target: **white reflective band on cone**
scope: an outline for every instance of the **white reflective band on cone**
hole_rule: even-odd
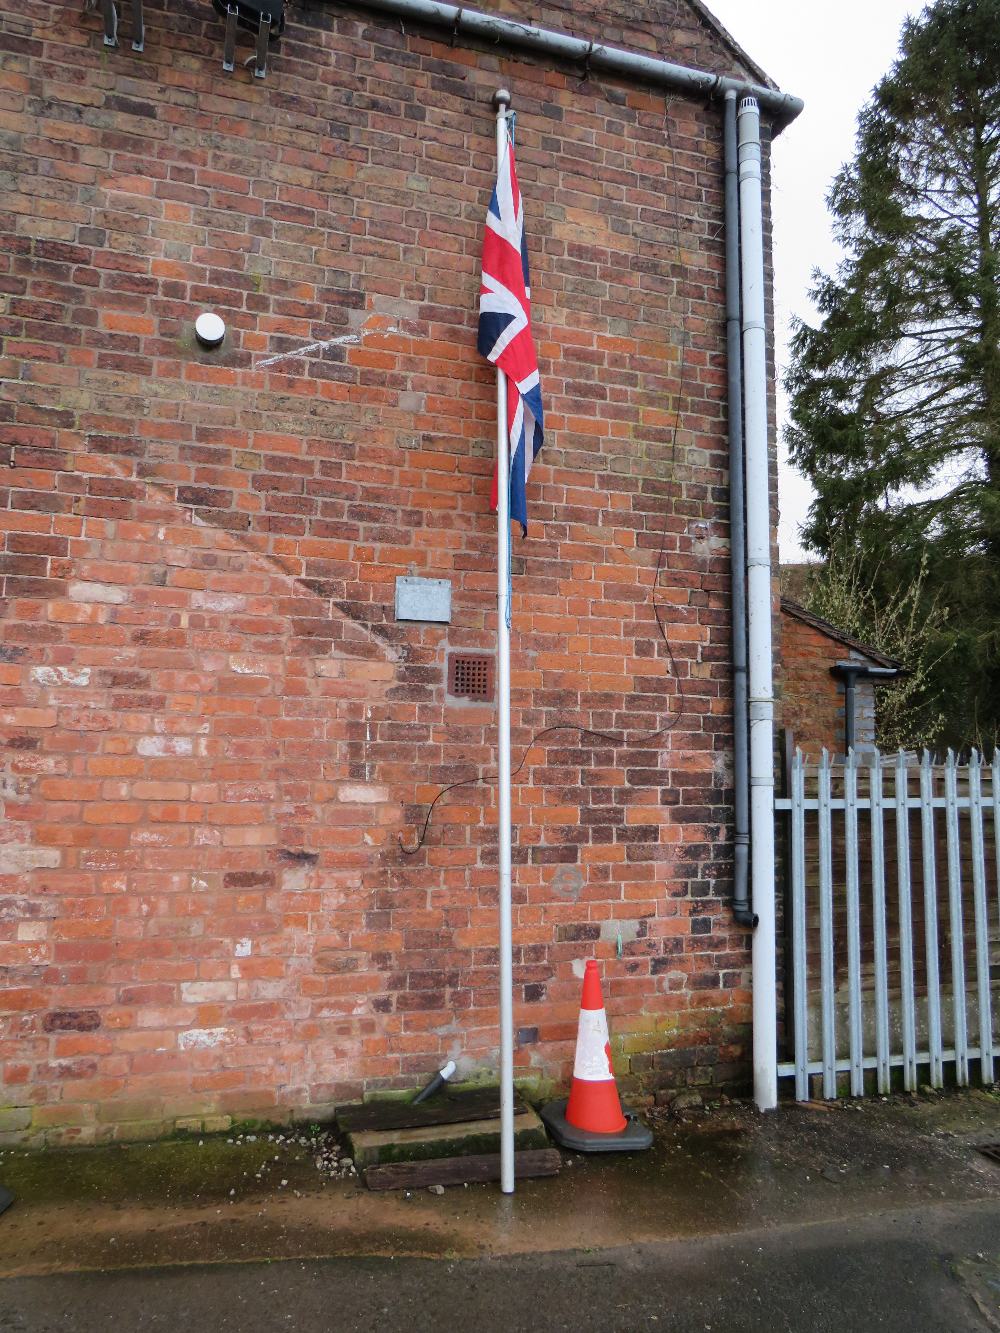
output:
[[[580,1010],[574,1072],[574,1078],[587,1081],[602,1082],[613,1080],[614,1076],[610,1059],[610,1041],[606,1012],[603,1008],[599,1010],[585,1009]]]

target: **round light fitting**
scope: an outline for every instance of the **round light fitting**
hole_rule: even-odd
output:
[[[195,325],[195,332],[199,343],[206,348],[216,348],[223,342],[226,332],[226,325],[222,318],[215,313],[205,312],[198,316]]]

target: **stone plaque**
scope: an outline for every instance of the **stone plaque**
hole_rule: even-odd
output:
[[[396,578],[395,601],[395,616],[398,621],[415,621],[451,623],[451,580],[402,576]]]

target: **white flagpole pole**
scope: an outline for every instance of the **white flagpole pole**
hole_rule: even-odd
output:
[[[500,1032],[501,1188],[508,1195],[515,1190],[514,1147],[512,914],[510,701],[509,466],[509,448],[506,374],[497,369],[497,468],[498,490],[497,595],[498,752],[498,796],[500,968],[499,989]],[[512,97],[507,89],[499,89],[492,100],[496,111],[497,172],[508,144],[507,114]]]

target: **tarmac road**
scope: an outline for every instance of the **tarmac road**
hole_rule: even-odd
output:
[[[10,1278],[0,1283],[0,1333],[97,1333],[156,1330],[184,1333],[321,1333],[392,1333],[444,1328],[481,1333],[549,1330],[678,1333],[860,1333],[880,1329],[890,1333],[996,1333],[1000,1328],[1000,1198],[966,1203],[930,1205],[832,1223],[799,1224],[749,1233],[600,1250],[461,1260],[367,1257],[184,1266]]]

